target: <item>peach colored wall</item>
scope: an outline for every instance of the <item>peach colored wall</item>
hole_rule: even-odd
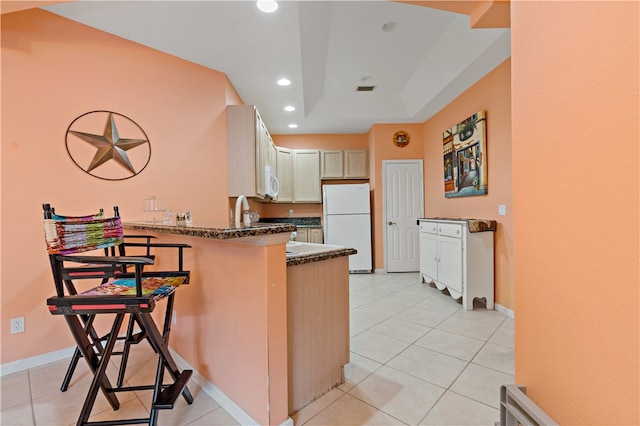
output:
[[[2,15],[2,225],[2,364],[70,346],[71,340],[63,322],[51,317],[45,308],[45,299],[54,292],[43,240],[41,203],[48,202],[71,215],[118,204],[124,219],[147,218],[142,210],[144,198],[154,195],[165,198],[168,207],[174,211],[190,209],[197,220],[225,223],[228,218],[226,184],[226,124],[224,112],[228,81],[223,74],[138,45],[70,21],[41,10],[34,9]],[[111,110],[126,115],[137,122],[147,132],[152,148],[151,161],[144,171],[133,178],[121,181],[100,180],[81,171],[70,159],[65,148],[65,130],[78,115],[97,109]],[[26,330],[25,334],[9,335],[9,318],[25,316]]]
[[[561,425],[640,425],[639,261],[640,257],[640,168],[639,155],[640,125],[639,2],[537,2],[513,1],[512,7],[513,199],[515,263],[515,381],[527,386],[527,394]]]
[[[424,144],[422,124],[376,124],[368,131],[370,170],[370,181],[373,207],[372,214],[372,227],[374,270],[385,269],[384,259],[383,222],[383,202],[382,161],[397,159],[423,159]],[[393,142],[393,135],[401,129],[410,135],[410,143],[404,147],[398,147]]]
[[[179,290],[176,301],[177,322],[172,326],[171,345],[201,374],[220,389],[260,424],[281,424],[288,416],[286,284],[286,269],[284,244],[268,246],[163,234],[157,235],[165,242],[184,242],[193,246],[185,255],[185,264],[190,267],[192,284]],[[166,256],[158,256],[157,268],[171,267],[173,261]],[[267,404],[272,408],[267,412]]]
[[[226,127],[225,104],[242,102],[225,75],[83,26],[38,9],[2,15],[2,252],[2,364],[73,346],[63,318],[53,318],[48,312],[44,300],[54,292],[43,240],[41,203],[48,202],[70,215],[119,204],[124,220],[146,219],[142,200],[153,194],[166,199],[167,207],[175,211],[190,209],[195,220],[226,228],[228,221]],[[261,424],[279,424],[287,419],[286,331],[284,243],[277,247],[260,247],[196,239],[185,260],[193,275],[192,284],[182,290],[177,298],[178,322],[173,328],[171,345],[192,365]],[[69,123],[80,114],[96,109],[109,109],[129,116],[143,127],[152,144],[152,160],[141,174],[125,181],[103,181],[82,172],[68,159],[63,138]],[[25,315],[26,333],[9,335],[9,318]],[[165,241],[185,241],[185,237],[162,236]],[[234,332],[241,325],[246,334]]]
[[[310,135],[272,135],[274,143],[278,146],[295,149],[368,149],[368,143],[366,134],[314,134]]]
[[[446,217],[471,217],[497,220],[498,228],[494,236],[495,275],[495,299],[498,304],[514,310],[513,277],[513,219],[514,211],[512,203],[511,124],[511,63],[509,58],[431,118],[425,122],[424,133],[425,216]],[[474,113],[481,110],[487,111],[487,144],[488,194],[483,196],[465,197],[448,199],[444,197],[442,132]],[[507,206],[507,216],[498,216],[498,207],[501,203]]]

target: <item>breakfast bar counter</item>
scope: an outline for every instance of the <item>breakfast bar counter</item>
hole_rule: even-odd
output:
[[[212,224],[204,223],[197,223],[186,226],[172,225],[163,224],[158,222],[124,222],[122,226],[126,229],[141,230],[163,233],[215,239],[232,239],[252,237],[257,237],[282,233],[290,233],[296,231],[296,226],[288,223],[261,224],[247,227],[237,228],[233,227],[223,228]]]
[[[231,227],[226,229],[203,223],[186,226],[168,225],[152,222],[123,222],[123,228],[133,230],[141,230],[169,234],[224,240],[236,240],[236,242],[244,242],[259,241],[262,237],[280,234],[289,234],[297,230],[297,226],[290,223],[273,223],[263,222],[247,227],[239,228]],[[308,263],[321,261],[336,257],[347,256],[357,253],[355,249],[351,248],[321,244],[292,242],[288,241],[286,247],[286,261],[288,267]],[[280,236],[279,241],[284,237]]]
[[[126,233],[162,234],[162,242],[189,244],[192,248],[185,251],[184,266],[190,270],[192,283],[176,302],[170,345],[203,380],[200,384],[241,424],[277,425],[291,423],[291,415],[344,381],[343,367],[349,360],[349,281],[348,256],[357,251],[345,247],[288,241],[297,226],[287,223],[258,223],[243,228],[223,227],[202,223],[183,226],[144,222],[123,221]],[[155,268],[164,269],[170,260],[157,257]]]

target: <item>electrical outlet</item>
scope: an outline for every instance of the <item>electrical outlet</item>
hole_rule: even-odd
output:
[[[172,312],[172,324],[177,324],[177,311],[174,309]]]
[[[15,334],[22,333],[25,331],[25,321],[24,317],[18,317],[16,318],[12,318],[11,321],[11,334]]]

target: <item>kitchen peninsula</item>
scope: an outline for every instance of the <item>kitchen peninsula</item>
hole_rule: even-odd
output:
[[[343,367],[349,360],[348,277],[348,257],[356,250],[342,247],[319,245],[292,248],[297,253],[287,253],[288,240],[296,227],[287,223],[262,224],[241,228],[223,228],[197,223],[191,226],[162,225],[158,223],[124,222],[124,229],[151,234],[161,233],[163,242],[184,242],[193,247],[185,252],[184,266],[191,271],[191,284],[176,299],[176,318],[172,330],[170,346],[203,378],[203,388],[214,387],[210,392],[240,423],[277,424],[288,423],[292,414],[343,381]],[[156,269],[172,268],[170,259],[158,258]]]

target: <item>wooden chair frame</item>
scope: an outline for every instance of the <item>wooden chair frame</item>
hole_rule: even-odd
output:
[[[156,425],[158,417],[158,410],[172,408],[181,394],[189,405],[193,402],[193,397],[186,385],[192,374],[191,370],[179,370],[168,348],[171,320],[176,287],[172,285],[146,288],[147,282],[154,286],[163,283],[189,284],[189,272],[183,270],[183,249],[189,245],[136,243],[132,246],[145,247],[148,251],[152,247],[171,247],[179,249],[178,270],[170,271],[144,271],[143,267],[154,264],[154,258],[145,256],[115,256],[117,246],[119,255],[124,253],[123,238],[118,208],[114,207],[114,218],[96,218],[85,221],[81,219],[71,219],[70,228],[87,223],[86,227],[101,226],[103,221],[116,229],[116,236],[97,247],[75,249],[69,254],[54,248],[49,248],[49,257],[57,295],[46,300],[50,313],[54,315],[63,315],[78,346],[62,385],[66,388],[79,358],[84,358],[94,376],[77,423],[81,425],[99,424],[104,425],[138,424],[145,423]],[[153,399],[149,417],[145,418],[94,422],[88,422],[98,391],[101,390],[115,411],[120,407],[115,393],[153,388]],[[146,339],[159,357],[154,385],[122,387],[128,354],[128,346],[139,342]],[[115,353],[123,356],[116,386],[112,386],[106,372],[109,360]],[[97,315],[114,314],[113,323],[109,332],[101,337],[94,328],[93,322]],[[93,291],[78,293],[74,281],[98,278],[101,282],[96,295]],[[151,315],[158,301],[166,299],[167,303],[162,330],[158,329]],[[130,318],[125,339],[125,353],[113,352],[120,329],[127,314]],[[45,226],[57,226],[66,220],[55,221],[56,216],[49,205],[44,204]],[[108,290],[122,282],[135,284],[127,294],[109,294]],[[99,256],[79,254],[97,248],[104,249],[104,255]],[[174,381],[168,385],[163,384],[165,369]],[[135,335],[133,330],[136,324],[141,328]],[[64,234],[60,240],[65,241]]]

